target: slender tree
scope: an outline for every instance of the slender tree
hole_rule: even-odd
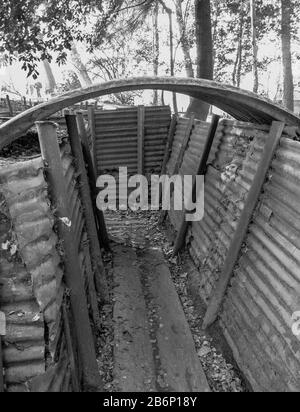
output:
[[[175,1],[176,11],[177,20],[180,34],[180,40],[184,57],[184,63],[187,76],[192,78],[195,77],[195,76],[192,59],[191,57],[190,46],[188,37],[187,33],[186,24],[184,20],[184,17],[182,7],[182,0],[173,0]]]
[[[293,76],[292,63],[291,40],[291,13],[292,5],[291,0],[281,0],[281,10],[282,14],[281,25],[282,55],[283,77],[283,104],[289,109],[293,111],[294,109],[294,89]]]
[[[252,63],[253,79],[253,91],[254,93],[258,93],[259,86],[258,65],[258,54],[257,33],[257,21],[256,4],[256,0],[250,0],[250,7],[252,35],[252,47],[253,59]]]
[[[197,77],[204,79],[213,80],[214,72],[214,65],[213,40],[212,31],[211,8],[210,0],[195,0],[195,14],[196,34],[197,56]],[[203,102],[193,99],[188,110],[188,113],[195,113],[199,119],[206,120],[210,106]]]
[[[82,87],[88,87],[92,85],[92,81],[88,72],[85,65],[83,63],[80,55],[74,42],[72,44],[71,51],[70,55],[72,64],[73,64],[74,68],[79,80]]]
[[[160,49],[160,45],[159,24],[159,4],[158,0],[156,0],[155,3],[153,14],[153,67],[153,71],[155,76],[158,76],[159,72],[159,65]],[[155,90],[154,93],[153,104],[157,106],[159,102],[158,91],[159,90]]]
[[[50,64],[48,60],[44,59],[42,62],[46,78],[46,82],[45,86],[46,94],[53,95],[55,91],[57,86],[55,78]]]

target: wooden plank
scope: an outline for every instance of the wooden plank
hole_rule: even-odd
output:
[[[186,151],[190,140],[192,131],[194,126],[195,116],[196,115],[192,114],[187,125],[187,126],[184,138],[176,161],[173,170],[170,174],[171,176],[176,175],[179,173],[184,157]],[[163,210],[160,217],[159,224],[163,224],[167,216],[168,212]],[[172,197],[173,191],[172,189],[170,194],[170,192],[169,192],[164,195],[168,196]]]
[[[263,188],[270,165],[273,159],[285,126],[284,122],[273,122],[264,150],[260,163],[246,201],[246,203],[238,224],[233,241],[230,246],[219,281],[214,292],[208,307],[203,324],[204,330],[216,321],[219,312],[225,295],[232,276],[233,271],[236,264],[254,212],[260,195]]]
[[[97,184],[96,186],[97,179],[96,170],[95,170],[92,157],[88,140],[87,132],[85,127],[84,120],[82,112],[77,112],[77,121],[80,138],[82,143],[83,153],[86,165],[87,165],[88,175],[92,197],[92,201],[95,215],[97,220],[98,232],[100,246],[106,250],[106,251],[110,251],[110,243],[107,231],[107,229],[103,212],[97,208],[96,201],[98,193]]]
[[[2,312],[0,312],[0,393],[3,393],[4,391],[4,377],[3,358],[3,352],[2,343],[3,345],[2,339],[6,334],[6,318],[4,313]]]
[[[145,134],[145,107],[143,106],[139,106],[138,109],[138,128],[137,126],[138,132],[138,140],[137,144],[138,150],[138,174],[143,175],[145,170],[144,169],[144,154]]]
[[[153,329],[159,356],[159,364],[156,366],[165,372],[161,385],[166,389],[171,392],[177,392],[181,393],[186,392],[211,392],[203,369],[197,354],[194,341],[181,304],[180,300],[173,283],[170,271],[166,263],[162,252],[158,250],[149,250],[142,255],[143,263],[141,270],[145,271],[147,278],[145,285],[145,289],[149,293],[150,301],[150,308],[155,308],[154,323]]]
[[[170,158],[170,153],[171,155],[175,135],[176,133],[176,129],[177,125],[178,117],[177,115],[173,115],[172,118],[168,134],[168,137],[165,150],[163,162],[162,164],[161,175],[165,175],[167,172],[167,165]]]
[[[175,392],[210,392],[209,386],[197,354],[194,341],[180,301],[173,284],[170,271],[164,259],[162,252],[155,250],[146,250],[138,254],[131,248],[119,246],[114,248],[114,282],[116,286],[114,290],[115,305],[114,310],[115,346],[115,380],[119,382],[119,390],[123,392],[158,392],[162,393]]]
[[[205,176],[207,168],[207,164],[211,151],[212,146],[215,138],[219,123],[220,116],[214,115],[211,122],[206,143],[205,144],[204,150],[200,159],[200,162],[197,173],[198,176]],[[184,245],[186,236],[190,223],[186,219],[186,214],[191,212],[185,211],[178,233],[173,253],[173,257],[177,255]],[[196,190],[196,184],[194,183],[192,197]]]
[[[9,116],[12,117],[14,116],[14,113],[12,105],[10,99],[9,95],[6,95],[6,99],[7,107],[9,112]]]
[[[89,185],[89,181],[85,165],[84,155],[83,157],[82,147],[78,131],[77,123],[75,115],[67,115],[66,118],[67,128],[71,145],[72,153],[76,161],[75,164],[76,171],[78,175],[79,187],[80,195],[85,219],[86,227],[89,239],[92,261],[92,266],[94,271],[95,277],[100,284],[100,289],[99,294],[103,304],[107,299],[107,285],[105,271],[102,258],[96,226],[93,203]],[[98,323],[99,315],[93,314],[96,319],[96,323],[100,324],[100,319]]]
[[[100,171],[100,165],[98,165],[96,157],[96,134],[95,115],[95,110],[93,106],[88,106],[88,121],[91,133],[92,145],[91,149],[93,162],[94,168],[96,171],[97,173],[99,169]]]
[[[36,122],[38,132],[42,156],[47,166],[46,170],[48,183],[53,206],[56,212],[59,236],[62,241],[64,252],[65,280],[70,293],[71,310],[73,315],[75,332],[82,370],[82,380],[85,391],[97,391],[103,388],[98,369],[94,341],[91,329],[84,283],[83,277],[80,268],[80,261],[75,239],[74,226],[71,220],[71,213],[69,205],[69,200],[67,196],[67,188],[61,159],[61,155],[58,143],[58,139],[56,125],[51,122]]]

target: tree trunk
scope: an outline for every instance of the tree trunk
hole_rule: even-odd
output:
[[[282,28],[281,32],[282,42],[282,54],[283,76],[283,103],[289,110],[294,111],[294,93],[293,74],[292,65],[291,42],[291,0],[281,0],[282,18]]]
[[[153,48],[153,68],[154,76],[158,76],[159,72],[159,65],[160,47],[160,43],[159,28],[158,24],[159,12],[159,5],[158,1],[156,1],[154,9],[153,22],[154,37]],[[155,90],[154,92],[153,103],[154,106],[157,106],[159,102],[158,91],[159,90]]]
[[[256,4],[256,0],[250,0],[251,25],[252,29],[252,43],[253,61],[252,65],[253,77],[253,91],[254,93],[258,93],[259,86],[258,67],[258,51],[257,36],[256,23],[257,25]]]
[[[57,86],[56,83],[54,75],[50,64],[48,60],[43,60],[42,62],[46,77],[46,81],[45,90],[46,94],[54,95],[53,94]]]
[[[244,32],[245,14],[245,9],[243,3],[241,3],[240,17],[240,21],[238,37],[238,42],[236,58],[233,74],[233,85],[239,87],[240,87],[241,81],[242,62],[243,50],[243,36]]]
[[[175,0],[176,10],[176,14],[179,28],[181,44],[184,57],[184,61],[187,77],[195,78],[194,77],[194,72],[193,65],[191,57],[189,41],[187,36],[186,29],[186,25],[183,17],[182,4],[182,0]]]
[[[174,41],[173,20],[173,12],[171,8],[167,7],[164,1],[160,0],[160,2],[164,9],[168,15],[169,21],[169,38],[170,58],[170,74],[173,78],[175,75],[175,69],[174,48]],[[174,114],[178,114],[177,94],[174,92],[172,93],[173,97],[173,104]]]
[[[197,54],[197,77],[202,79],[213,80],[214,75],[213,52],[212,24],[211,19],[211,7],[210,0],[195,0],[195,13]],[[206,120],[209,113],[210,105],[195,99],[193,99],[188,110],[188,114],[194,113],[198,119]]]
[[[88,87],[93,85],[92,81],[85,66],[82,61],[79,53],[77,49],[75,44],[73,42],[71,52],[71,60],[74,67],[80,83],[82,87]]]

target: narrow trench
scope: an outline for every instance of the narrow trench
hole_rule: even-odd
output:
[[[189,273],[192,263],[187,253],[183,253],[178,259],[171,258],[172,245],[168,239],[166,228],[159,227],[159,214],[152,212],[127,213],[123,212],[109,212],[106,217],[107,224],[113,246],[113,253],[104,255],[110,288],[111,303],[105,306],[102,311],[103,331],[99,340],[99,369],[105,384],[105,390],[109,392],[126,391],[128,383],[132,378],[129,374],[140,373],[134,369],[139,369],[139,356],[137,355],[136,364],[132,369],[127,366],[130,361],[130,353],[140,343],[135,341],[135,335],[141,328],[129,322],[121,339],[115,334],[116,328],[124,325],[127,321],[126,315],[123,319],[116,319],[116,305],[119,305],[118,294],[122,293],[127,294],[127,290],[122,290],[122,285],[116,283],[116,262],[121,252],[125,256],[132,253],[128,261],[132,261],[133,270],[137,270],[141,285],[141,293],[137,299],[144,299],[146,314],[145,334],[148,336],[152,359],[148,363],[143,361],[143,368],[154,369],[152,375],[148,381],[142,391],[173,392],[177,390],[172,385],[181,385],[180,379],[185,380],[186,390],[192,392],[197,386],[194,375],[197,371],[186,369],[185,376],[178,376],[172,377],[168,376],[172,368],[168,371],[168,363],[174,363],[174,358],[165,359],[159,335],[167,325],[161,325],[161,308],[151,286],[153,279],[150,272],[155,272],[155,265],[160,266],[146,259],[150,250],[160,250],[163,255],[164,265],[168,268],[193,340],[193,346],[204,372],[211,391],[216,392],[248,392],[250,389],[235,363],[220,329],[215,328],[211,331],[204,333],[201,328],[203,312],[202,302],[192,298],[189,288]],[[135,302],[130,302],[129,311],[133,311],[129,318],[134,319],[134,310]],[[126,383],[120,383],[118,372],[126,379]],[[169,330],[176,329],[176,325],[172,324]],[[168,323],[167,313],[163,323]],[[184,359],[180,362],[190,362]],[[122,350],[117,347],[124,346]]]

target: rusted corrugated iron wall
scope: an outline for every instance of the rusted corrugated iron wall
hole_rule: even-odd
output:
[[[300,310],[300,281],[299,204],[300,144],[293,128],[286,128],[271,168],[248,234],[220,315],[221,326],[239,365],[255,391],[300,391],[299,379],[300,341],[292,332],[293,314]],[[261,158],[270,127],[266,126],[223,120],[220,124],[211,159],[206,177],[205,194],[205,215],[203,220],[190,226],[187,243],[191,255],[199,271],[198,290],[206,304],[212,295],[230,246],[250,188]],[[193,169],[188,167],[187,154],[181,172],[185,173]],[[174,143],[174,150],[170,162],[176,158],[176,149],[180,145],[180,141]],[[177,221],[171,211],[171,219],[175,228]],[[194,149],[196,154],[201,149],[200,142]],[[179,120],[179,130],[187,120]],[[191,143],[187,152],[191,149]]]
[[[209,123],[197,120],[195,120],[193,128],[191,132],[188,146],[185,152],[182,164],[178,173],[183,177],[188,175],[192,176],[197,174],[202,154],[209,131]],[[171,155],[167,166],[168,174],[173,171],[189,125],[189,119],[185,118],[180,118],[179,117],[175,136]],[[169,215],[173,226],[178,230],[182,221],[183,211],[176,211],[172,208]],[[214,158],[222,135],[223,125],[220,125],[216,135],[209,160],[209,164]],[[189,193],[192,193],[192,187],[189,187]],[[172,201],[174,202],[174,197]]]
[[[300,369],[300,340],[292,333],[293,313],[299,312],[300,304],[300,232],[299,200],[300,196],[299,184],[300,168],[300,142],[283,136],[270,170],[268,181],[265,185],[243,249],[235,270],[235,274],[221,314],[221,323],[227,338],[241,367],[256,391],[300,391],[299,373]],[[245,169],[251,173],[262,153],[258,144],[254,149],[252,157],[248,159]]]
[[[98,175],[106,173],[112,173],[117,172],[119,167],[128,167],[128,175],[133,175],[138,173],[138,107],[122,109],[111,111],[95,111],[94,120],[94,127],[95,155]],[[145,107],[144,140],[144,159],[145,173],[159,173],[163,160],[166,142],[171,119],[171,113],[169,105],[159,107]]]
[[[58,238],[53,230],[54,221],[47,193],[47,186],[44,176],[44,168],[41,158],[1,168],[1,233],[0,270],[0,310],[5,313],[7,324],[7,334],[4,339],[4,355],[5,381],[8,391],[27,391],[39,389],[39,383],[35,380],[39,376],[43,376],[46,371],[46,357],[48,365],[55,364],[54,369],[60,371],[61,384],[67,387],[68,367],[67,358],[64,354],[64,337],[60,342],[61,332],[61,324],[60,309],[64,293],[64,288],[62,282],[63,273],[60,266],[60,257],[57,251]],[[48,388],[51,387],[51,379],[54,375],[49,374]],[[56,363],[58,353],[61,353],[60,362]]]
[[[64,285],[62,259],[63,247],[55,232],[55,220],[54,215],[55,207],[49,199],[44,164],[39,156],[33,160],[2,167],[0,177],[1,214],[0,237],[0,310],[5,313],[7,322],[7,334],[4,338],[3,356],[4,360],[6,391],[18,391],[65,392],[72,390],[70,355],[66,340],[65,320],[62,315],[62,304],[66,309],[68,315],[68,293]],[[93,276],[88,237],[86,232],[84,215],[77,184],[77,176],[69,143],[63,143],[61,147],[61,159],[66,179],[69,203],[71,210],[71,222],[74,229],[74,240],[80,259],[82,275],[85,281],[87,302],[90,306],[89,281]],[[76,359],[76,343],[73,339],[73,351]],[[69,313],[69,321],[72,325],[72,317]]]

